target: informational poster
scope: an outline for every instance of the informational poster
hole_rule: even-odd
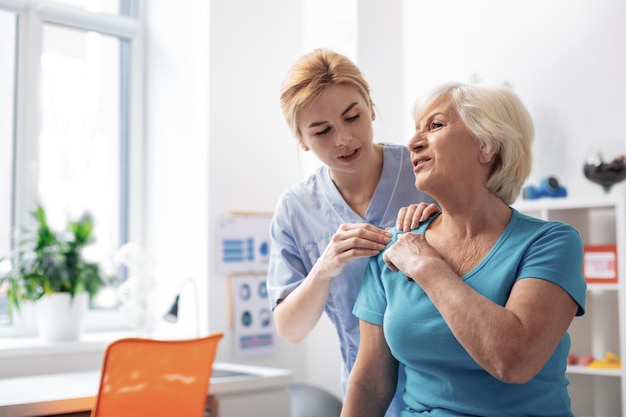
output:
[[[247,273],[266,272],[268,267],[270,246],[269,230],[272,214],[261,214],[251,213],[249,214],[231,214],[220,216],[217,223],[218,251],[218,272],[231,273]]]
[[[235,342],[235,355],[239,357],[246,357],[258,355],[265,355],[275,353],[277,349],[277,336],[268,299],[265,275],[231,275],[231,281],[233,318]]]

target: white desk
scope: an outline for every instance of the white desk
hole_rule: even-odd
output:
[[[88,412],[91,408],[98,390],[100,371],[86,371],[11,378],[0,378],[0,417],[30,417],[83,412]],[[210,394],[216,398],[219,417],[240,417],[246,415],[281,417],[289,417],[289,385],[292,381],[292,373],[288,370],[216,362],[209,390]]]

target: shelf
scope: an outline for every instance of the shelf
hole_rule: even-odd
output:
[[[626,196],[622,192],[588,198],[546,198],[535,200],[518,200],[512,207],[524,214],[549,221],[558,221],[570,224],[576,229],[585,245],[598,245],[615,244],[617,248],[617,261],[618,283],[587,283],[586,314],[573,320],[568,331],[571,341],[571,353],[581,355],[592,355],[597,358],[601,358],[608,352],[612,352],[625,360],[626,355]],[[575,416],[614,417],[626,417],[626,373],[625,369],[596,369],[578,365],[569,365],[566,372],[570,381],[569,390],[572,403],[572,410]]]
[[[548,210],[577,209],[604,208],[614,207],[618,204],[620,204],[624,196],[619,194],[609,194],[611,195],[599,196],[592,201],[582,198],[544,198],[533,200],[518,199],[512,206],[521,211]]]
[[[585,366],[577,365],[568,365],[567,370],[567,374],[589,375],[598,376],[621,377],[622,373],[622,369],[597,369],[589,368]]]
[[[588,282],[587,287],[587,291],[592,292],[600,292],[609,291],[611,292],[618,291],[619,287],[619,284],[600,284],[596,283],[596,284],[591,283],[590,285]]]

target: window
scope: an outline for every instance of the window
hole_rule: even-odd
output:
[[[117,273],[113,263],[115,251],[125,242],[137,238],[138,230],[130,215],[139,203],[131,187],[140,187],[137,173],[141,165],[140,84],[141,58],[140,26],[136,16],[136,0],[81,1],[37,2],[6,0],[0,4],[0,133],[0,198],[9,203],[0,205],[0,256],[8,253],[12,244],[9,236],[16,227],[30,222],[30,214],[38,202],[46,208],[50,225],[60,230],[69,219],[74,219],[87,211],[94,217],[94,242],[90,257],[99,261],[105,270]],[[97,297],[92,307],[101,309],[112,308],[117,305],[115,297]],[[0,290],[0,325],[10,323],[6,311],[6,298]],[[106,323],[98,323],[98,327],[111,327]]]
[[[42,34],[41,71],[41,126],[38,143],[38,196],[46,209],[50,223],[61,229],[69,216],[76,219],[87,210],[94,216],[94,234],[97,238],[96,246],[105,258],[111,259],[114,252],[127,237],[119,227],[126,210],[121,204],[124,200],[121,176],[126,170],[124,166],[127,146],[126,133],[121,131],[120,124],[120,45],[123,41],[113,37],[90,31],[84,31],[51,24],[44,24]]]
[[[13,185],[14,176],[13,172],[14,166],[13,162],[14,156],[14,102],[16,81],[15,76],[16,38],[17,16],[13,13],[0,10],[0,63],[0,106],[0,155],[0,201],[7,202],[13,201]],[[0,254],[9,253],[11,244],[12,206],[3,202],[0,206]],[[0,295],[0,312],[6,311],[6,299]],[[0,314],[0,325],[8,323],[6,315]]]
[[[98,12],[119,15],[133,15],[128,12],[131,2],[122,0],[57,0],[54,2],[61,4],[72,6],[93,12]]]

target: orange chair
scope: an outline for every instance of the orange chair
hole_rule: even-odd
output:
[[[175,340],[158,340],[139,338],[125,338],[113,342],[107,347],[103,361],[99,391],[90,417],[171,417],[175,416],[194,417],[204,417],[211,376],[218,343],[223,336],[223,332],[216,332],[204,337],[195,339]]]

